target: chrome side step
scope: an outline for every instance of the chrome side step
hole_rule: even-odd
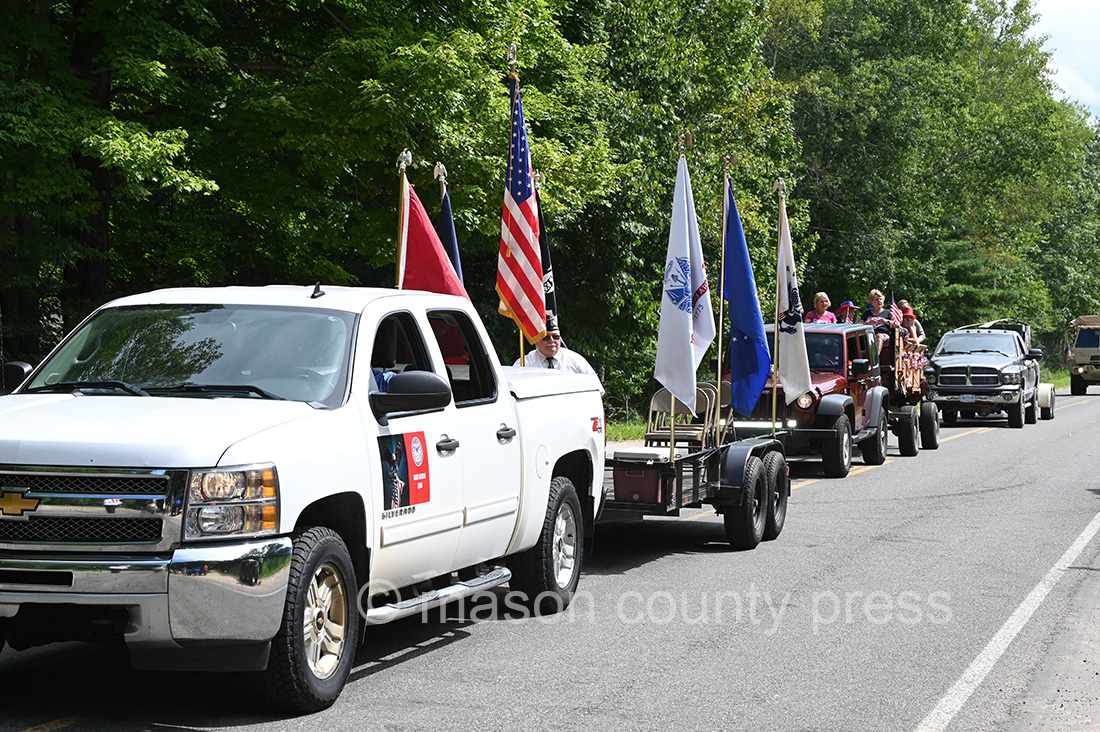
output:
[[[403,601],[371,608],[366,612],[366,624],[371,625],[379,625],[433,609],[450,602],[475,595],[479,592],[504,584],[510,580],[512,573],[506,567],[498,567],[487,573],[467,581],[461,581],[440,589],[434,589]]]

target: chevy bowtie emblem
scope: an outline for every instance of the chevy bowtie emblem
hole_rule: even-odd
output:
[[[23,517],[26,512],[32,512],[38,508],[40,500],[25,498],[24,493],[2,492],[0,495],[0,516],[8,516]]]

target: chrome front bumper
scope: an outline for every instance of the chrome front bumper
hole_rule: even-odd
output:
[[[957,406],[965,409],[969,405],[1004,406],[1015,404],[1020,401],[1022,392],[1019,388],[1003,388],[993,391],[983,393],[967,392],[946,392],[936,387],[929,387],[928,399],[938,404]]]
[[[195,546],[177,549],[168,556],[159,555],[137,559],[115,555],[31,555],[27,552],[0,551],[0,623],[30,621],[36,605],[77,605],[125,608],[130,619],[123,636],[128,645],[147,649],[172,648],[190,642],[266,642],[276,634],[282,615],[292,553],[292,540],[284,537],[232,544]]]

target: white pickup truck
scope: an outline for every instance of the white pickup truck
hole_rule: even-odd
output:
[[[346,682],[364,626],[398,619],[505,583],[533,613],[566,607],[577,586],[585,544],[601,506],[605,440],[600,385],[595,377],[501,366],[476,312],[465,299],[435,294],[316,286],[170,289],[122,298],[95,311],[36,368],[17,362],[3,366],[7,395],[0,398],[0,642],[17,650],[61,640],[126,642],[135,668],[257,671],[272,701],[290,710],[313,711],[333,704]]]

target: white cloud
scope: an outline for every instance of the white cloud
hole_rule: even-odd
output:
[[[1034,11],[1041,16],[1033,29],[1034,36],[1049,35],[1043,49],[1054,53],[1049,65],[1053,72],[1055,82],[1064,92],[1067,97],[1079,101],[1089,108],[1094,117],[1100,118],[1100,47],[1097,40],[1097,31],[1100,27],[1100,0],[1035,0]]]

